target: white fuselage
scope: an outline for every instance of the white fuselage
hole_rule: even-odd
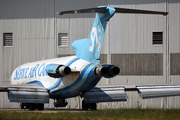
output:
[[[73,89],[76,89],[82,85],[85,81],[90,71],[96,65],[91,65],[86,71],[88,72],[83,73],[83,75],[81,75],[82,70],[88,65],[91,64],[90,62],[80,59],[75,56],[69,56],[71,57],[66,57],[53,59],[45,60],[29,63],[27,63],[18,67],[18,68],[14,70],[11,77],[11,81],[12,85],[32,84],[37,84],[41,86],[50,90],[50,93],[60,90],[67,87],[72,85],[81,76],[82,76],[81,81],[81,82],[76,83],[79,84],[74,86],[77,86]],[[73,70],[78,71],[80,72],[72,72],[64,77],[59,78],[55,78],[51,77],[46,73],[45,69],[48,64],[56,64],[68,66]],[[66,92],[68,92],[72,91],[72,89],[67,89]]]

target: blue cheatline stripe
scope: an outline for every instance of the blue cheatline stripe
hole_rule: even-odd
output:
[[[42,83],[39,81],[32,81],[25,84],[34,84],[35,83],[43,87],[44,87]]]
[[[74,83],[69,86],[66,87],[53,92],[51,93],[53,94],[57,94],[65,92],[71,91],[78,88],[79,86],[83,84],[85,80],[86,80],[89,73],[94,67],[94,65],[90,64],[86,66],[81,73],[79,77]]]
[[[69,66],[76,61],[80,59],[81,58],[77,58],[77,57],[69,61],[66,65],[67,66]]]
[[[59,78],[58,78],[57,82],[55,84],[48,88],[48,90],[52,90],[58,87],[60,84],[63,78],[63,77]],[[77,57],[69,61],[66,65],[67,66],[69,66],[76,61],[80,59],[81,58],[77,58]]]

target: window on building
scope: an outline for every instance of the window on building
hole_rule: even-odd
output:
[[[163,32],[153,32],[153,36],[152,34],[153,38],[153,45],[159,45],[163,44]]]
[[[68,33],[59,33],[58,36],[58,46],[63,47],[69,46],[68,45]]]
[[[6,46],[13,46],[13,33],[3,33],[3,45]]]

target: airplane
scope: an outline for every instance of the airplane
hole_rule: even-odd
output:
[[[13,72],[11,78],[11,86],[0,86],[0,92],[8,92],[8,99],[12,102],[16,102],[20,103],[22,109],[36,110],[34,109],[43,110],[44,108],[44,104],[49,103],[49,99],[55,99],[54,106],[57,107],[64,107],[68,104],[66,99],[69,98],[80,96],[84,98],[82,102],[82,110],[96,110],[97,108],[96,103],[103,102],[126,101],[128,97],[126,91],[137,90],[142,98],[151,98],[172,96],[176,96],[180,95],[180,85],[171,85],[139,86],[135,85],[131,86],[114,85],[108,86],[104,86],[100,87],[96,86],[102,77],[109,78],[114,77],[120,73],[120,68],[117,66],[109,64],[100,64],[99,58],[102,45],[106,28],[107,22],[112,18],[115,13],[122,13],[145,14],[150,14],[167,15],[168,12],[153,11],[122,8],[115,8],[108,6],[99,6],[96,8],[92,8],[76,10],[71,10],[59,12],[56,14],[61,15],[67,14],[88,13],[94,13],[96,14],[95,18],[89,37],[84,39],[76,40],[72,43],[72,49],[76,51],[76,55],[72,56],[51,59],[33,62],[24,64],[16,68]]]

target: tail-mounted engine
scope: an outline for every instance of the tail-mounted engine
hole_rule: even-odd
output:
[[[102,77],[109,78],[113,77],[117,75],[118,75],[120,71],[119,67],[118,67],[114,65],[106,64],[102,64],[102,66],[107,68],[107,74]]]
[[[57,78],[63,77],[71,73],[71,69],[67,66],[56,64],[50,64],[48,65],[47,65],[45,70],[48,74],[50,77]]]
[[[106,78],[110,78],[115,76],[119,74],[120,70],[117,66],[108,64],[101,64],[103,65],[99,65],[94,68],[94,74],[99,77],[103,77],[102,76]]]
[[[94,70],[94,74],[99,77],[101,77],[107,74],[108,70],[107,68],[99,65],[95,67]]]

